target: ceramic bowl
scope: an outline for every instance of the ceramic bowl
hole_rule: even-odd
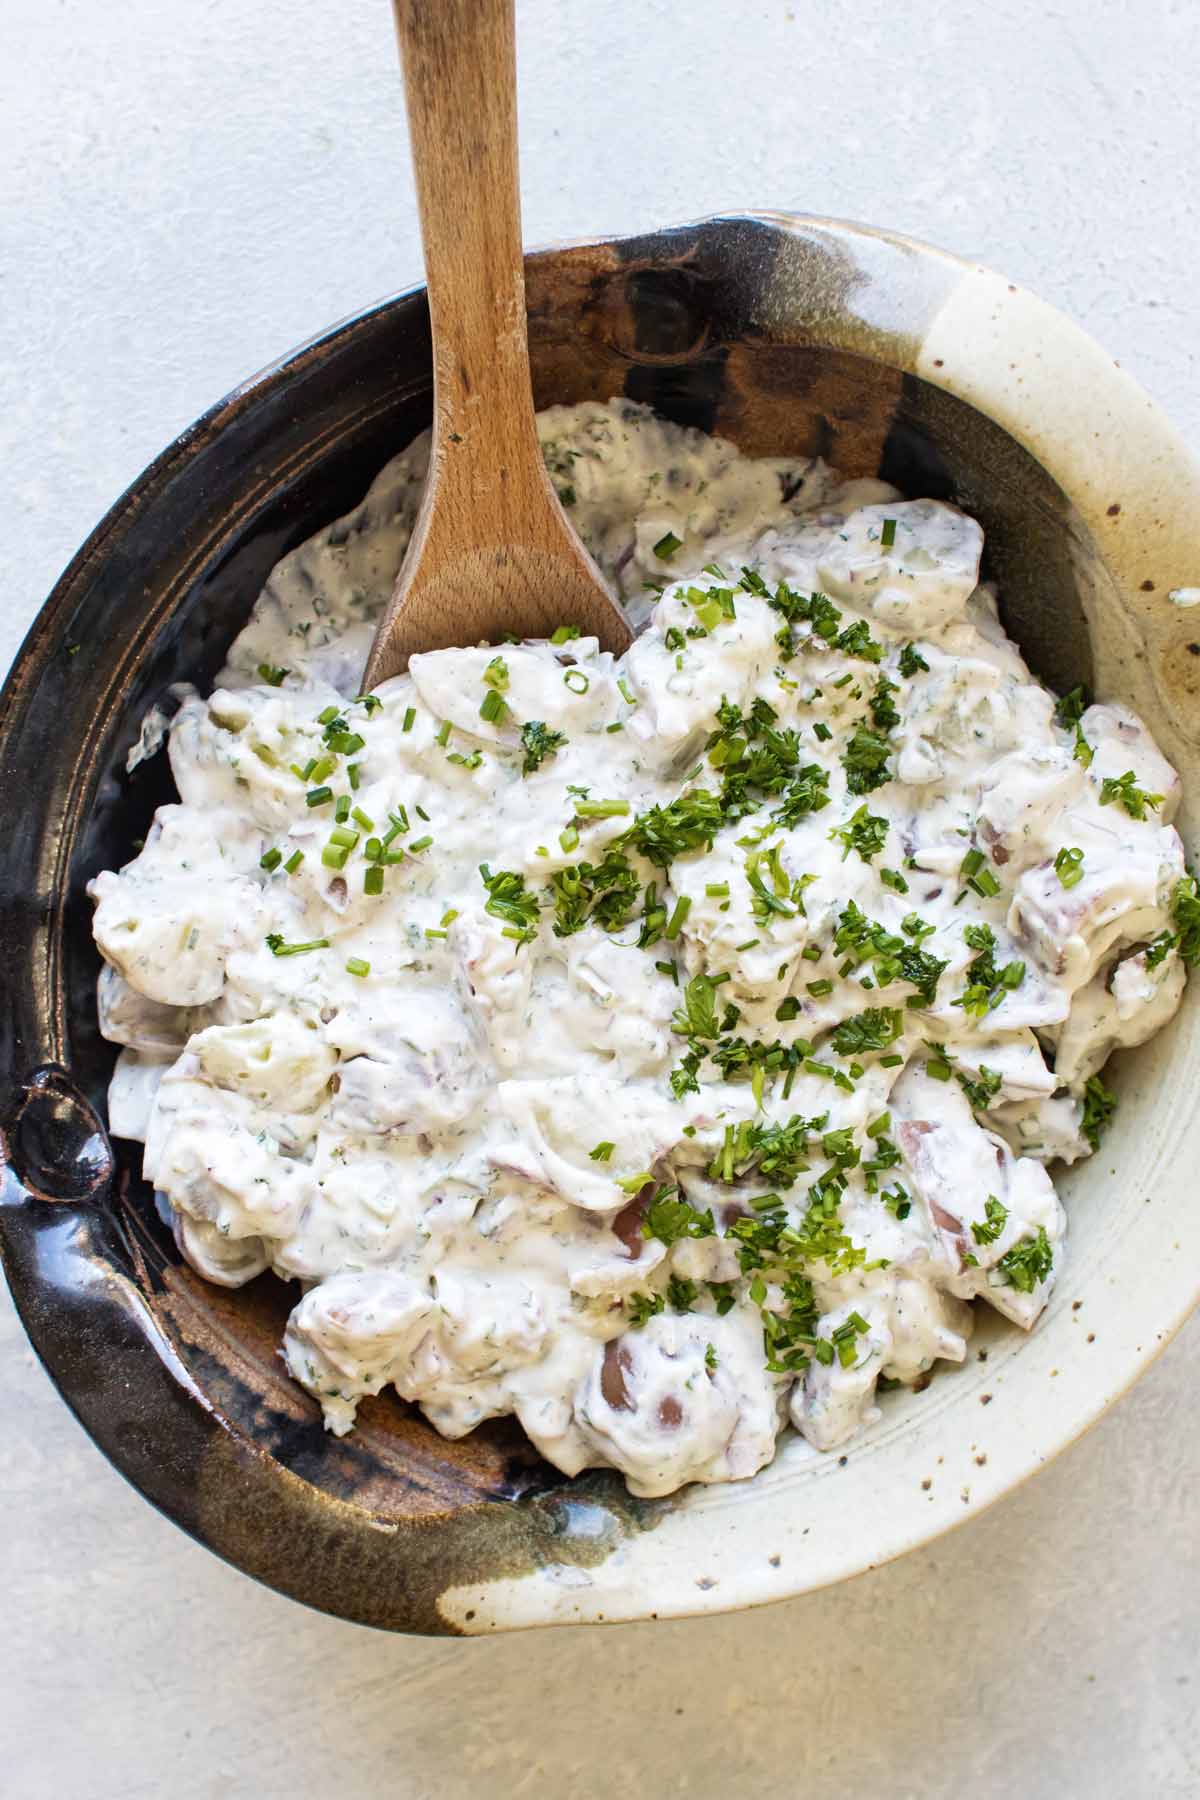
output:
[[[277,1356],[289,1290],[270,1276],[233,1295],[205,1284],[181,1263],[140,1175],[140,1150],[105,1136],[105,1092],[114,1052],[97,1036],[88,878],[127,859],[169,789],[164,757],[125,767],[146,710],[178,678],[209,684],[274,562],[355,503],[382,464],[429,420],[430,354],[424,293],[414,289],[336,327],[238,389],[182,436],[127,492],[81,550],[34,623],[0,701],[7,842],[0,877],[0,935],[10,994],[3,1021],[4,1155],[0,1250],[26,1329],[68,1404],[116,1466],[167,1515],[240,1568],[317,1608],[385,1628],[441,1634],[715,1611],[780,1599],[869,1568],[973,1516],[1075,1438],[1145,1367],[1192,1306],[1200,1257],[1198,1069],[1200,983],[1164,1034],[1114,1066],[1121,1111],[1100,1155],[1060,1180],[1072,1222],[1069,1264],[1045,1316],[1029,1340],[988,1315],[965,1367],[940,1371],[923,1392],[886,1395],[881,1421],[842,1456],[818,1456],[794,1438],[754,1481],[637,1503],[610,1472],[568,1481],[542,1463],[508,1421],[451,1444],[390,1396],[365,1403],[357,1433],[335,1441]],[[628,395],[760,454],[820,453],[850,474],[880,474],[911,494],[953,497],[982,520],[1009,630],[1045,679],[1132,704],[1200,795],[1200,531],[1200,472],[1160,414],[1111,360],[1060,315],[997,276],[901,237],[846,224],[776,214],[713,220],[650,236],[541,252],[527,260],[532,356],[538,404]]]

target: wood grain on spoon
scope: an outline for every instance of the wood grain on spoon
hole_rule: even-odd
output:
[[[434,409],[431,460],[424,498],[393,596],[377,632],[364,679],[368,688],[404,670],[412,652],[516,636],[545,636],[567,621],[618,653],[630,642],[629,628],[595,565],[571,529],[542,462],[533,411],[528,352],[518,181],[513,0],[394,0],[424,249],[433,341]]]

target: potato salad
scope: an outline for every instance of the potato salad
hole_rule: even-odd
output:
[[[1200,945],[1200,897],[1172,825],[1180,782],[1136,716],[1077,691],[1057,700],[1029,673],[980,580],[981,528],[960,510],[811,462],[759,459],[623,400],[548,410],[539,420],[546,461],[569,513],[639,630],[619,660],[565,619],[551,637],[416,654],[406,674],[363,695],[360,672],[417,512],[428,447],[420,440],[386,467],[358,511],[292,552],[271,577],[210,696],[184,691],[168,733],[178,803],[163,806],[135,860],[93,880],[102,1031],[121,1048],[109,1098],[112,1131],[144,1142],[144,1173],[168,1207],[181,1253],[204,1278],[233,1288],[269,1269],[297,1287],[282,1354],[335,1433],[349,1432],[361,1401],[390,1387],[450,1438],[510,1413],[558,1470],[612,1467],[643,1497],[755,1475],[790,1425],[818,1451],[836,1450],[877,1417],[876,1392],[964,1358],[976,1300],[1029,1330],[1064,1270],[1067,1223],[1048,1168],[1094,1153],[1116,1104],[1100,1073],[1113,1048],[1140,1043],[1171,1018]]]

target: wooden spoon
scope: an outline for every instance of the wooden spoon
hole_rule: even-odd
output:
[[[412,652],[498,639],[503,633],[544,637],[567,621],[619,653],[632,639],[627,622],[567,520],[541,459],[533,409],[528,352],[518,179],[513,0],[394,0],[422,232],[433,340],[434,395],[431,461],[422,505],[392,599],[377,631],[364,678],[368,689],[405,669]]]

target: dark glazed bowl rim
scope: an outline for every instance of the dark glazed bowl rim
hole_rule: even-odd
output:
[[[786,1597],[897,1555],[978,1511],[1071,1441],[1149,1362],[1193,1304],[1200,1228],[1171,1214],[1181,1253],[1152,1294],[1132,1285],[1102,1379],[1063,1381],[1041,1429],[1010,1437],[974,1481],[969,1506],[948,1492],[872,1516],[861,1494],[859,1531],[839,1533],[832,1516],[846,1509],[827,1478],[807,1478],[805,1519],[830,1518],[821,1554],[749,1556],[796,1470],[768,1471],[746,1490],[642,1509],[605,1499],[608,1537],[593,1559],[573,1550],[561,1496],[530,1490],[518,1503],[471,1495],[459,1525],[440,1516],[408,1521],[393,1550],[405,1567],[378,1600],[370,1592],[382,1534],[379,1520],[312,1487],[231,1426],[177,1354],[147,1299],[147,1250],[103,1198],[112,1183],[102,1121],[69,1075],[61,916],[79,808],[47,817],[40,764],[21,736],[40,683],[60,680],[67,631],[99,571],[117,569],[129,535],[237,422],[266,409],[372,324],[407,311],[417,325],[423,290],[416,286],[365,307],[258,371],[200,416],[126,489],[71,561],[26,635],[0,697],[0,762],[11,794],[32,790],[3,889],[2,941],[13,976],[2,1063],[5,1087],[0,1252],[25,1328],[64,1399],[114,1465],[171,1519],[237,1566],[325,1611],[393,1629],[444,1632],[716,1610]],[[1041,466],[1070,502],[1072,527],[1093,546],[1112,580],[1111,616],[1089,618],[1101,684],[1137,703],[1189,780],[1196,776],[1197,663],[1189,664],[1185,615],[1165,599],[1200,571],[1200,476],[1190,455],[1146,397],[1074,325],[997,276],[908,239],[841,222],[767,213],[728,216],[645,236],[536,252],[530,257],[531,301],[537,271],[677,267],[714,245],[749,294],[740,327],[783,342],[799,321],[813,346],[865,359],[957,397],[996,423]],[[1026,1348],[1021,1385],[1032,1385],[1060,1342],[1050,1333]],[[107,654],[114,682],[145,653],[150,631]],[[883,1431],[873,1475],[907,1458]],[[927,1449],[939,1428],[932,1420],[904,1438]],[[1091,440],[1117,426],[1123,442],[1102,455]],[[1159,1165],[1179,1166],[1182,1139],[1163,1144]],[[114,1378],[129,1388],[122,1413],[110,1404]],[[1019,381],[1010,370],[1012,352],[1032,349]],[[1049,356],[1059,380],[1038,376],[1034,363]],[[780,1539],[800,1536],[795,1518],[780,1523]],[[520,1532],[509,1539],[504,1519],[520,1513]],[[1129,668],[1130,634],[1141,648]]]

